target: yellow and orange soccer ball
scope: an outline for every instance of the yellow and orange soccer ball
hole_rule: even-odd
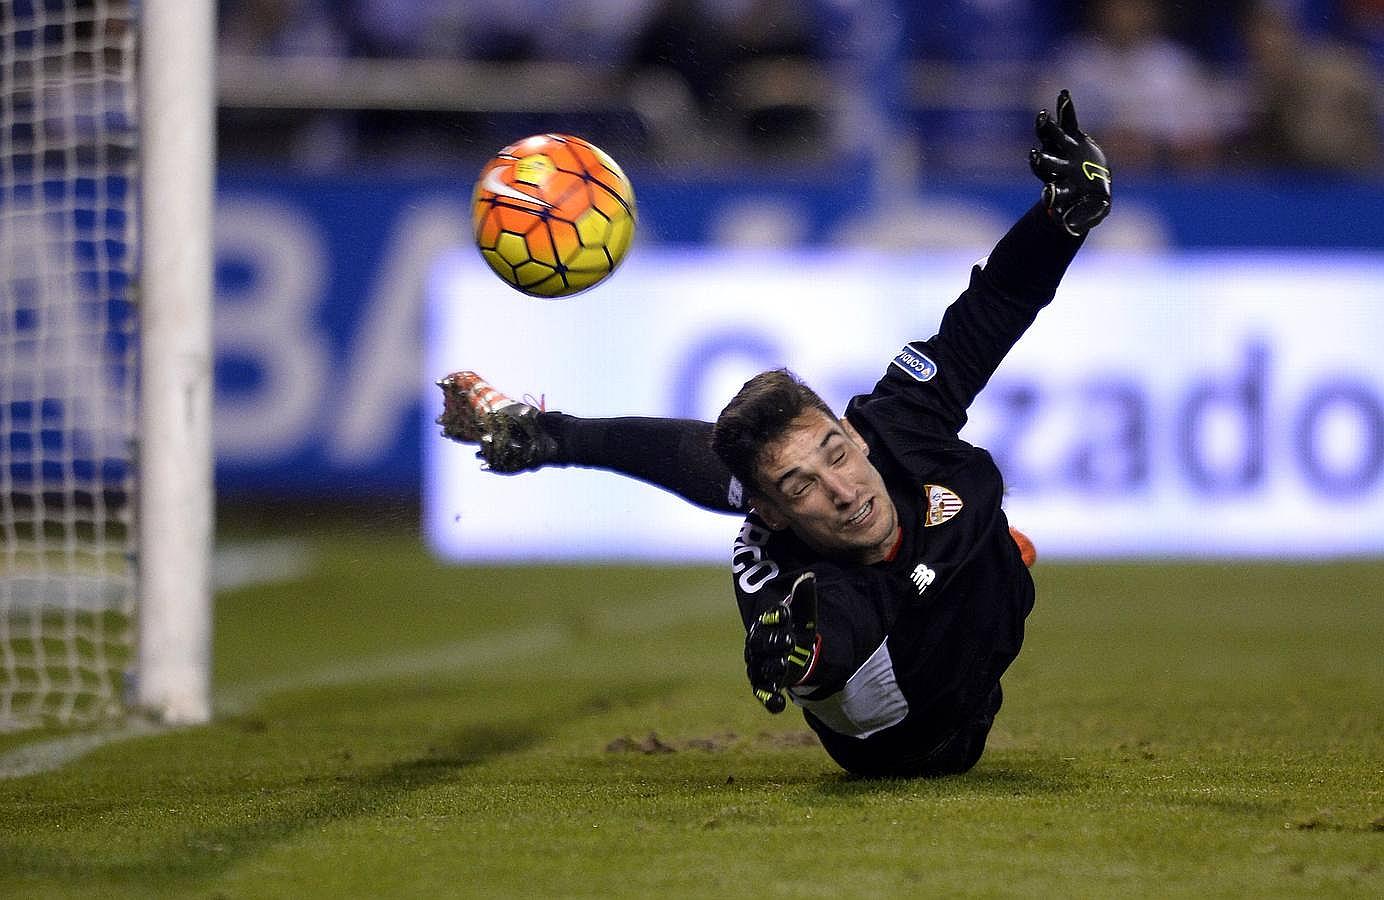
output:
[[[473,220],[476,242],[484,259],[499,277],[522,292],[540,298],[566,297],[587,289],[607,278],[625,257],[632,240],[637,218],[632,184],[616,162],[598,147],[580,138],[559,134],[543,134],[526,138],[501,150],[482,170],[473,195]]]

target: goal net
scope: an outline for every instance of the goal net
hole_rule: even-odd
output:
[[[142,318],[140,163],[142,143],[137,12],[154,4],[118,0],[10,0],[0,4],[0,731],[43,725],[65,725],[111,719],[139,700],[135,685],[142,653],[140,527],[143,412],[140,327]]]

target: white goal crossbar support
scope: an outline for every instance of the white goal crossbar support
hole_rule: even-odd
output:
[[[213,535],[212,432],[212,219],[214,183],[214,3],[210,0],[142,0],[140,17],[141,221],[139,297],[141,328],[141,396],[138,527],[139,581],[136,704],[168,723],[193,724],[210,719],[211,590],[210,561]]]

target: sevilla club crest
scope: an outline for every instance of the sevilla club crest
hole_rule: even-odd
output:
[[[924,520],[924,527],[930,527],[942,524],[954,517],[963,507],[963,501],[955,492],[948,488],[940,485],[926,484],[924,488],[927,500],[927,508]]]

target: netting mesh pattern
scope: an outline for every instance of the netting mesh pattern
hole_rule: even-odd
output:
[[[135,29],[128,0],[6,0],[0,3],[0,729],[98,720],[120,710],[123,672],[131,659],[134,604],[133,503],[136,414],[136,310],[132,273],[136,255],[136,178]]]

